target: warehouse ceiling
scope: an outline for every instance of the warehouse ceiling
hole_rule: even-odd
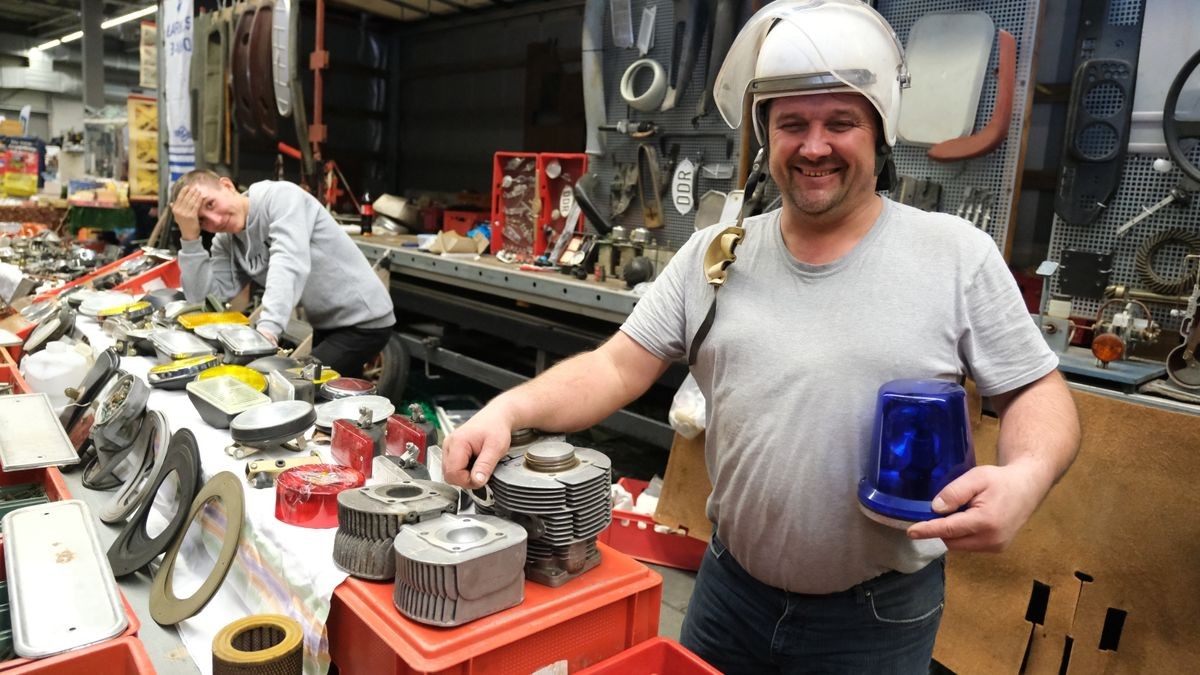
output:
[[[0,4],[0,25],[5,33],[27,36],[37,41],[51,40],[82,29],[81,0],[2,0]],[[146,0],[123,1],[103,0],[102,16],[106,19],[118,17],[146,7],[151,3]],[[107,30],[105,36],[136,43],[138,39],[137,21]]]
[[[327,5],[332,9],[359,11],[397,21],[408,23],[436,19],[448,19],[479,15],[492,10],[503,10],[520,6],[522,10],[564,4],[559,0],[328,0]],[[81,0],[1,0],[0,8],[0,32],[25,36],[42,43],[82,29]],[[146,7],[153,3],[148,0],[102,0],[102,16],[106,19],[117,17]],[[139,39],[138,22],[132,21],[106,31],[106,37],[125,43],[136,44]],[[219,4],[219,0],[193,0],[193,6],[202,7]],[[302,5],[309,10],[315,5],[314,0],[303,0]]]

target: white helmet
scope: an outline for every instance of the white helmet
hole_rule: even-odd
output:
[[[776,0],[760,10],[750,19],[732,44],[714,84],[714,99],[725,121],[733,128],[740,127],[745,97],[752,96],[752,116],[759,143],[765,142],[759,104],[772,98],[817,93],[852,92],[865,96],[877,110],[883,123],[883,140],[889,148],[895,144],[900,105],[900,89],[909,85],[902,47],[890,25],[873,9],[859,0]]]

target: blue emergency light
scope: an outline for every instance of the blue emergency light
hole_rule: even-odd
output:
[[[903,379],[889,382],[880,387],[877,400],[873,439],[876,446],[869,474],[861,479],[858,490],[859,506],[869,518],[891,527],[906,528],[914,522],[928,520],[942,516],[932,510],[930,502],[949,483],[976,465],[965,390],[956,383],[938,380]]]

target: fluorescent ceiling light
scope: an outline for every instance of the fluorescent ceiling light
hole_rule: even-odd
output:
[[[134,11],[112,19],[107,20],[101,23],[101,29],[105,30],[136,19],[156,13],[157,9],[157,5],[152,5],[142,9]],[[52,40],[32,48],[36,51],[46,50],[79,39],[83,36],[83,31],[79,30],[68,34],[58,39]]]
[[[102,29],[107,29],[154,13],[157,11],[157,5],[152,5],[106,21],[101,24]]]

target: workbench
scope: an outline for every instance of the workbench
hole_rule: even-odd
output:
[[[390,272],[390,287],[397,317],[397,330],[410,357],[423,362],[426,368],[439,367],[503,391],[524,382],[562,358],[597,347],[618,329],[640,298],[620,280],[580,280],[557,271],[525,271],[487,255],[436,255],[416,249],[416,236],[354,236],[354,240],[366,257]],[[673,365],[646,396],[598,425],[666,449],[672,444],[673,432],[665,420],[671,397],[686,375],[686,367]]]

